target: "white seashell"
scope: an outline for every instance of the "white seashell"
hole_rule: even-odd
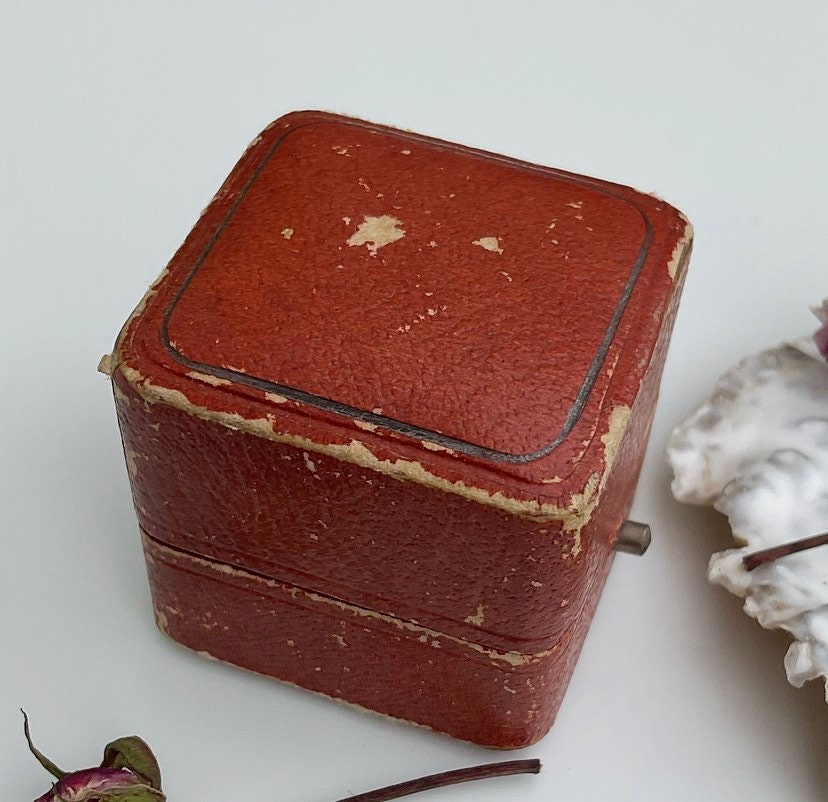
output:
[[[789,682],[798,687],[810,679],[825,678],[828,702],[828,547],[821,547],[787,556],[748,572],[741,562],[746,554],[828,531],[828,365],[810,339],[774,348],[747,358],[720,378],[711,397],[672,433],[666,453],[674,472],[672,491],[678,501],[712,506],[728,516],[735,539],[742,547],[713,555],[709,567],[708,579],[745,598],[744,611],[765,627],[789,631],[795,639],[784,661]]]

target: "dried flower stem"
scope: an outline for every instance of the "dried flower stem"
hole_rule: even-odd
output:
[[[440,773],[428,776],[339,800],[339,802],[385,802],[432,789],[478,780],[520,774],[539,774],[542,765],[538,759],[525,760],[501,762],[482,765]]]
[[[828,545],[828,532],[803,539],[772,547],[746,555],[743,559],[744,568],[748,571],[752,571],[761,566],[786,556],[806,550],[822,546]]]

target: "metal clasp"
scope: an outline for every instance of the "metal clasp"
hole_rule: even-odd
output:
[[[640,556],[644,554],[650,546],[651,540],[651,530],[649,525],[629,520],[625,520],[619,528],[615,541],[613,543],[612,548],[616,551],[628,553]]]

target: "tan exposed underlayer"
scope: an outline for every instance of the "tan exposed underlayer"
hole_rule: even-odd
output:
[[[472,624],[479,627],[484,623],[485,617],[485,606],[481,603],[477,608],[475,613],[465,618],[465,622]]]
[[[377,217],[373,216],[365,216],[363,222],[359,224],[357,230],[347,241],[347,245],[351,247],[366,245],[372,256],[376,256],[377,250],[400,239],[405,236],[405,230],[401,228],[401,221],[390,215],[382,215]]]
[[[493,236],[479,238],[471,243],[493,253],[502,254],[503,250],[499,243],[498,238]]]
[[[528,665],[542,660],[557,651],[557,646],[532,654],[526,654],[514,651],[501,651],[490,648],[392,616],[349,604],[343,601],[260,576],[226,564],[212,561],[189,553],[184,553],[166,546],[151,538],[142,531],[142,537],[148,542],[144,545],[179,560],[184,559],[213,571],[288,593],[294,598],[301,597],[310,601],[333,607],[358,617],[375,619],[420,636],[420,640],[439,646],[440,641],[449,641],[462,647],[484,655],[494,661],[504,662],[513,667]]]
[[[452,454],[456,453],[453,449],[449,448],[438,443],[426,440],[421,440],[421,445],[425,448],[432,451],[440,451]]]
[[[165,634],[169,636],[169,622],[165,612],[159,609],[155,609],[155,616],[156,624],[161,631]]]
[[[186,375],[191,378],[213,386],[217,386],[228,385],[232,383],[228,380],[220,377],[195,371],[189,371]]]
[[[274,441],[286,443],[298,448],[323,454],[405,481],[411,481],[500,509],[508,513],[541,522],[561,521],[565,531],[576,533],[576,545],[573,549],[573,556],[580,551],[579,535],[582,527],[588,522],[597,502],[626,427],[630,411],[628,406],[615,406],[610,417],[609,431],[601,438],[605,448],[605,468],[597,487],[588,483],[583,493],[574,494],[568,507],[531,499],[515,499],[499,491],[492,493],[484,489],[468,485],[460,480],[454,482],[429,472],[418,461],[380,459],[360,441],[352,440],[348,443],[320,443],[303,436],[273,430],[273,422],[267,418],[247,419],[236,413],[213,410],[193,404],[181,391],[152,384],[136,370],[122,363],[117,367],[136,392],[148,403],[163,403],[203,419]]]
[[[357,427],[366,431],[376,431],[377,425],[369,422],[358,420],[354,420],[354,422]]]
[[[688,245],[693,237],[693,227],[685,218],[681,218],[685,220],[686,226],[683,235],[676,244],[667,267],[670,278],[675,281],[678,269],[681,264]]]
[[[572,557],[577,557],[582,550],[581,531],[586,522],[591,518],[592,513],[597,506],[626,431],[631,411],[630,406],[620,405],[613,408],[610,416],[609,427],[607,431],[601,438],[604,448],[604,460],[605,466],[602,474],[592,473],[582,494],[573,494],[572,501],[573,509],[578,509],[580,521],[573,529],[569,523],[564,523],[564,530],[574,532],[573,546],[570,553]]]
[[[98,372],[110,377],[111,377],[115,367],[114,357],[110,354],[105,354],[100,358],[97,368]]]

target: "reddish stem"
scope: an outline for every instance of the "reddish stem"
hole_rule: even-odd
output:
[[[529,759],[488,764],[440,773],[401,783],[343,799],[338,802],[385,802],[432,789],[478,780],[520,774],[538,774],[542,768],[539,759]]]
[[[761,566],[786,556],[806,550],[822,546],[828,545],[828,532],[803,539],[772,547],[746,555],[743,559],[743,566],[748,571],[752,571]]]

